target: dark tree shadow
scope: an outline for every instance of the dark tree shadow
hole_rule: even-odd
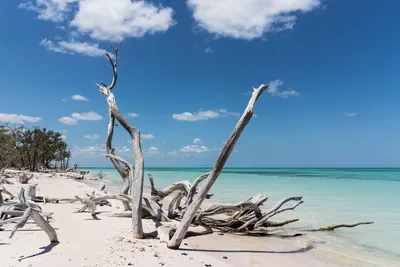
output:
[[[198,249],[180,248],[179,250],[183,251],[202,252],[213,252],[232,253],[251,253],[270,254],[289,254],[304,253],[313,249],[313,245],[309,245],[309,246],[302,248],[294,250],[282,251],[262,250],[235,250],[215,249]]]
[[[38,248],[40,249],[44,250],[43,251],[18,259],[19,263],[20,262],[26,259],[31,258],[45,254],[49,252],[60,243],[58,242],[52,242],[48,245],[43,247]]]

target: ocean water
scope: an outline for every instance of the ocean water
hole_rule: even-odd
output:
[[[299,222],[285,226],[289,230],[296,232],[341,223],[351,223],[361,221],[375,221],[372,225],[359,226],[355,228],[343,228],[330,233],[321,232],[307,233],[305,237],[316,244],[319,249],[329,251],[356,258],[377,263],[381,266],[400,266],[400,169],[284,169],[262,168],[225,168],[211,190],[214,194],[213,201],[233,203],[245,200],[257,193],[264,193],[270,198],[264,205],[265,210],[270,208],[283,198],[289,196],[303,196],[304,203],[295,210],[286,212],[274,217],[274,221],[283,220],[290,218],[300,218]],[[145,170],[146,179],[145,186],[149,186],[147,174],[152,173],[157,188],[162,188],[176,181],[188,180],[192,181],[201,174],[210,170],[206,168],[153,168]],[[116,171],[110,168],[86,168],[93,174],[102,170],[108,180],[114,183],[120,183],[121,179]]]

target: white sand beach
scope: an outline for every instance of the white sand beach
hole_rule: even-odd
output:
[[[53,217],[50,222],[57,232],[59,240],[59,244],[50,244],[47,236],[43,231],[30,221],[9,240],[9,235],[14,223],[2,226],[4,230],[0,232],[0,252],[1,258],[0,267],[23,266],[120,266],[215,266],[222,267],[227,266],[248,267],[299,266],[315,267],[328,266],[363,266],[370,267],[378,265],[351,258],[347,258],[334,253],[321,251],[318,247],[307,243],[301,238],[280,239],[275,237],[255,237],[212,234],[185,239],[183,244],[179,250],[170,250],[155,237],[141,240],[133,239],[131,232],[131,219],[125,218],[107,217],[108,213],[121,211],[120,203],[112,201],[112,207],[104,206],[99,208],[99,220],[93,220],[89,213],[75,213],[82,205],[81,203],[49,204],[41,205],[45,212],[54,212]],[[96,189],[87,184],[75,180],[57,177],[50,178],[48,174],[35,174],[36,178],[32,179],[29,183],[38,183],[37,190],[37,195],[49,197],[59,197],[72,198],[76,195],[83,195]],[[144,233],[155,233],[156,229],[153,220],[144,220]],[[20,190],[21,184],[15,183],[6,187],[15,194]]]

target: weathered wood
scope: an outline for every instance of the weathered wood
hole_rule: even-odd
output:
[[[11,199],[17,198],[15,196],[3,186],[0,188],[0,194],[2,193],[8,195],[10,198]],[[1,206],[1,201],[0,204]]]
[[[42,216],[36,206],[32,206],[31,203],[24,197],[26,196],[24,188],[21,188],[19,195],[20,207],[25,208],[24,212],[22,216],[3,221],[0,221],[0,225],[6,221],[8,222],[12,222],[19,218],[17,223],[11,232],[10,237],[11,239],[15,233],[18,229],[23,227],[31,217],[35,223],[43,230],[45,231],[49,238],[50,242],[58,242],[57,234],[54,229]]]
[[[18,178],[18,182],[22,184],[27,184],[30,180],[34,178],[33,174],[28,175],[27,173],[22,173]]]
[[[375,222],[356,222],[358,223],[348,224],[340,224],[324,227],[317,229],[311,231],[333,231],[338,228],[344,228],[342,227],[348,228],[357,227],[355,226],[364,225],[372,224]]]
[[[202,176],[197,177],[195,181],[193,183],[189,191],[186,201],[185,205],[187,206],[191,204],[193,200],[194,195],[197,193],[197,188],[200,183],[205,179],[207,178],[210,173],[211,172],[207,172],[207,173],[200,175]]]
[[[36,190],[37,184],[29,184],[31,185],[27,185],[24,189],[25,189],[25,197],[26,199],[30,199],[32,200],[36,199]]]
[[[300,196],[298,197],[289,197],[284,199],[279,202],[264,215],[263,214],[263,218],[256,223],[255,222],[254,228],[256,228],[264,224],[267,220],[275,215],[288,210],[293,210],[299,205],[302,203],[302,197]],[[279,209],[286,203],[291,201],[300,201],[296,205],[290,208],[287,208],[279,211]]]
[[[168,247],[172,249],[178,249],[193,219],[205,198],[208,192],[218,177],[244,129],[252,117],[254,112],[254,106],[261,94],[267,89],[268,85],[261,85],[256,89],[254,89],[250,100],[243,114],[220,153],[214,166],[207,178],[205,184],[201,188],[199,192],[195,197],[192,203],[188,207],[176,232],[168,244]]]
[[[242,202],[235,204],[215,204],[211,206],[207,209],[199,213],[198,217],[197,215],[197,220],[205,216],[209,216],[231,212],[235,211],[242,210],[245,208],[248,208],[255,213],[255,216],[260,219],[262,218],[262,214],[260,208],[255,204],[249,201],[245,201],[247,202]]]
[[[151,174],[149,174],[149,179],[153,185],[152,186],[152,196],[151,198],[155,201],[159,202],[176,191],[181,192],[187,197],[188,191],[190,189],[191,185],[189,181],[184,181],[176,182],[172,184],[165,188],[161,191],[154,188],[154,183],[153,178]]]
[[[168,218],[172,219],[176,217],[178,215],[174,212],[179,208],[180,205],[179,205],[181,201],[184,196],[184,194],[181,190],[181,192],[177,193],[171,201],[168,208]]]
[[[47,235],[48,235],[50,243],[51,242],[58,242],[58,238],[57,234],[55,230],[37,211],[33,210],[32,209],[31,217],[34,222],[43,230],[44,230]]]
[[[142,222],[142,199],[144,176],[144,163],[141,145],[140,131],[129,124],[127,120],[123,117],[118,108],[115,99],[114,94],[111,92],[116,84],[118,74],[117,69],[118,55],[118,51],[122,43],[122,41],[118,47],[114,49],[115,55],[115,63],[110,54],[106,53],[106,55],[113,69],[113,80],[109,86],[102,82],[98,85],[100,92],[106,96],[109,112],[112,114],[131,136],[135,163],[135,173],[133,176],[133,168],[130,168],[130,172],[129,176],[132,182],[131,188],[132,198],[132,220],[133,236],[140,239],[144,237]]]

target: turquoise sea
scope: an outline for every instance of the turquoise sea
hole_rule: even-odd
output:
[[[303,196],[304,204],[299,206],[295,211],[283,213],[282,220],[289,218],[300,218],[299,222],[287,226],[288,230],[299,231],[340,223],[349,223],[361,221],[374,221],[374,224],[347,229],[340,229],[332,233],[307,233],[306,238],[315,243],[320,250],[334,251],[340,254],[377,263],[381,266],[400,266],[400,169],[310,169],[302,168],[298,169],[290,168],[286,169],[266,168],[225,168],[210,192],[214,193],[213,200],[220,202],[228,202],[232,203],[244,200],[257,193],[264,193],[270,198],[264,206],[267,209],[286,196]],[[151,173],[155,178],[156,187],[161,188],[176,181],[187,180],[193,180],[200,175],[210,170],[209,168],[150,168],[145,170],[146,178],[145,185],[149,185],[147,178],[147,173]],[[85,168],[93,174],[102,170],[108,180],[113,183],[120,183],[121,179],[113,168]]]

